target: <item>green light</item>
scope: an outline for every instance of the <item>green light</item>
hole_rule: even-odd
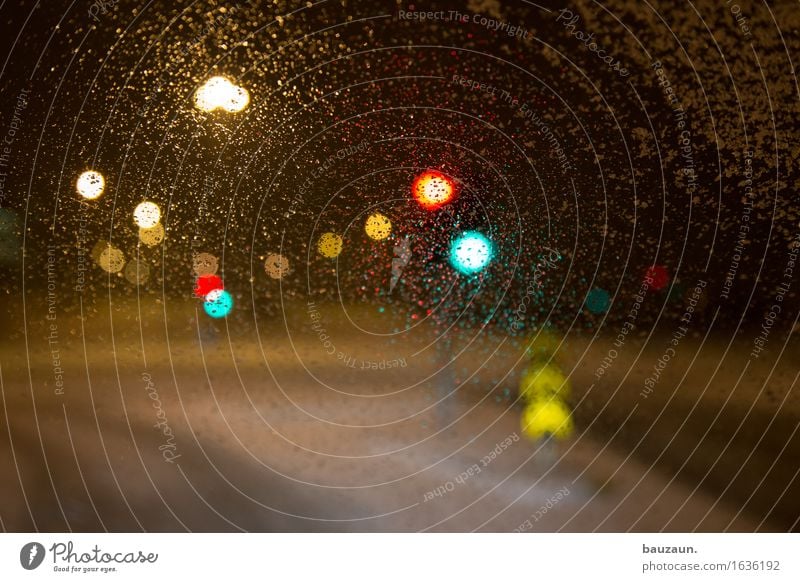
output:
[[[466,231],[453,240],[450,247],[450,262],[453,267],[462,274],[471,275],[483,270],[491,261],[493,254],[493,246],[491,241],[481,233],[476,231]]]
[[[205,312],[212,318],[221,318],[227,316],[233,307],[233,298],[227,291],[220,289],[216,289],[211,291],[205,296],[204,307]]]

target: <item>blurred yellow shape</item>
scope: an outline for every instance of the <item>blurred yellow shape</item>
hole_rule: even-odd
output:
[[[528,404],[523,411],[521,419],[521,429],[524,435],[535,440],[550,435],[560,439],[568,438],[575,431],[570,410],[560,399],[553,398],[549,400],[536,400]]]
[[[327,258],[336,258],[341,252],[343,244],[343,240],[341,236],[328,232],[321,236],[318,242],[318,252],[323,256]]]
[[[387,238],[390,236],[392,229],[392,225],[390,219],[381,213],[374,213],[367,218],[365,225],[365,232],[371,239],[379,241]]]
[[[98,262],[99,266],[104,270],[110,273],[119,273],[124,267],[126,262],[124,254],[121,250],[109,244],[102,252],[99,257]]]
[[[148,246],[155,246],[161,243],[164,239],[165,234],[164,227],[159,223],[154,226],[149,228],[139,228],[139,238],[141,242]]]
[[[529,401],[557,396],[563,398],[567,397],[570,392],[570,385],[569,381],[563,374],[558,367],[553,364],[537,363],[533,363],[528,368],[523,375],[520,384],[520,396],[524,399]]]

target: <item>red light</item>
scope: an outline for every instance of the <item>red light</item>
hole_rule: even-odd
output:
[[[223,283],[221,278],[216,275],[203,275],[197,278],[194,293],[195,297],[204,298],[209,293],[214,290],[223,289]]]
[[[412,195],[423,208],[427,210],[434,210],[451,201],[455,193],[455,185],[452,180],[440,172],[433,170],[427,170],[416,177],[412,184]]]
[[[669,281],[669,276],[666,267],[660,265],[656,265],[647,269],[645,275],[645,279],[653,289],[658,290],[665,288]]]

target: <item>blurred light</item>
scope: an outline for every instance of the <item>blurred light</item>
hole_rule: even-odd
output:
[[[450,201],[453,197],[455,190],[454,184],[452,180],[440,172],[433,170],[427,170],[416,177],[412,184],[412,195],[422,207],[428,210],[435,210]]]
[[[538,400],[527,405],[522,414],[521,421],[521,430],[528,438],[537,439],[550,435],[560,439],[569,437],[575,431],[569,408],[557,398],[549,400]]]
[[[150,247],[158,245],[164,240],[165,232],[164,227],[159,223],[150,228],[139,228],[139,238],[142,243]]]
[[[656,290],[661,290],[669,283],[669,276],[666,267],[659,265],[654,265],[645,271],[645,281],[649,283],[650,287]]]
[[[264,265],[266,274],[273,279],[280,279],[289,273],[289,261],[283,256],[279,254],[271,254],[267,256]]]
[[[527,352],[533,360],[542,359],[549,359],[554,357],[561,343],[558,337],[553,333],[547,329],[541,328],[537,333],[527,348]]]
[[[195,284],[194,293],[195,297],[204,298],[212,291],[216,290],[223,289],[223,281],[218,275],[203,275],[198,277]]]
[[[148,263],[134,259],[129,261],[125,267],[124,276],[129,282],[135,285],[143,285],[149,279],[150,271]]]
[[[154,202],[145,201],[137,205],[133,212],[134,221],[140,228],[147,229],[151,228],[158,224],[161,216],[160,208]]]
[[[99,256],[98,261],[99,266],[104,270],[110,273],[118,273],[123,269],[126,263],[124,253],[119,249],[108,243]]]
[[[101,255],[106,248],[111,244],[107,241],[102,239],[97,241],[90,252],[90,256],[95,262],[99,263]]]
[[[193,271],[198,276],[216,274],[218,267],[218,261],[217,257],[209,253],[203,252],[193,256]]]
[[[392,229],[392,224],[388,217],[380,213],[374,213],[367,218],[365,225],[365,229],[366,233],[371,239],[380,241],[389,237]]]
[[[318,252],[323,256],[327,258],[336,258],[341,252],[343,244],[343,240],[341,236],[328,232],[321,236],[318,242]]]
[[[231,113],[242,111],[249,103],[249,93],[242,87],[237,86],[225,77],[215,76],[210,79],[195,92],[195,106],[199,109],[205,112],[210,112],[219,108]]]
[[[470,275],[478,272],[485,268],[489,263],[492,257],[493,251],[491,241],[481,233],[476,231],[466,231],[459,236],[451,243],[450,250],[450,261],[452,266],[460,273]]]
[[[222,289],[211,290],[205,297],[204,306],[205,311],[211,318],[222,318],[229,314],[233,307],[233,299],[229,292]]]
[[[90,170],[84,172],[78,177],[76,185],[77,192],[85,199],[96,199],[103,193],[105,184],[104,177],[98,172]]]
[[[598,314],[605,313],[608,309],[610,301],[610,297],[608,292],[601,288],[597,287],[590,290],[586,297],[585,304],[586,308],[593,314]]]
[[[532,401],[538,399],[548,399],[556,396],[564,398],[568,396],[570,389],[570,384],[568,380],[555,364],[535,363],[526,370],[523,375],[520,384],[520,396],[527,401]]]

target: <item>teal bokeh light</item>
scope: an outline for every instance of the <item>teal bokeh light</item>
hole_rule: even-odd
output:
[[[226,291],[219,288],[208,293],[204,301],[204,310],[211,318],[222,318],[229,314],[233,307],[233,297]]]
[[[594,314],[600,314],[604,313],[608,310],[610,303],[610,297],[607,291],[596,286],[595,288],[591,289],[587,295],[585,303],[587,309]]]
[[[493,245],[491,241],[481,233],[476,231],[466,231],[451,242],[450,249],[450,263],[458,272],[468,275],[474,274],[482,270],[488,265],[492,258],[493,254]]]

